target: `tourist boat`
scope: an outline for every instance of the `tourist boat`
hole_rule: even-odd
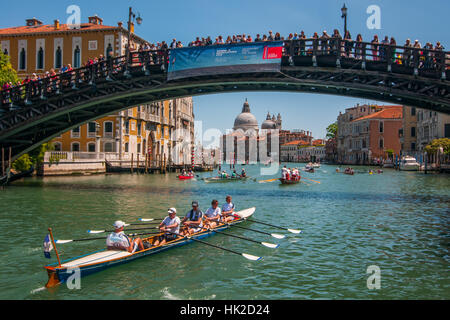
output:
[[[413,156],[403,156],[400,162],[399,169],[399,170],[406,171],[418,171],[420,167],[420,165]]]
[[[186,180],[194,178],[194,176],[187,176],[179,175],[178,178],[180,180]]]
[[[315,162],[317,163],[312,163],[311,167],[312,166],[314,168],[320,168],[321,167],[320,163]]]
[[[287,184],[285,185],[292,184],[296,184],[300,183],[300,180],[301,178],[294,180],[289,180],[281,178],[278,179],[281,181],[281,184]]]
[[[217,231],[224,230],[235,224],[241,223],[251,216],[257,208],[254,207],[240,211],[235,212],[235,219],[227,224],[221,224],[213,229],[201,231],[191,236],[190,238],[184,237],[179,237],[176,239],[168,242],[162,246],[152,247],[137,252],[131,253],[125,251],[121,251],[104,249],[68,260],[62,261],[60,267],[57,262],[44,267],[48,274],[49,279],[46,285],[47,288],[53,287],[61,283],[65,283],[74,272],[74,268],[78,268],[80,272],[81,277],[98,272],[110,267],[130,262],[139,258],[154,254],[195,241],[189,238],[199,239],[205,238],[213,235]],[[162,235],[158,234],[147,238],[141,240],[151,242],[153,238]]]

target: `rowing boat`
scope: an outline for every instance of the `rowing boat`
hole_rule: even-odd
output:
[[[300,179],[296,180],[289,180],[281,178],[278,179],[281,181],[281,184],[296,184],[300,183]]]
[[[178,179],[183,180],[191,179],[195,177],[193,176],[184,176],[180,175],[179,174]]]
[[[47,270],[49,280],[46,285],[47,288],[53,287],[61,283],[65,283],[75,270],[79,270],[81,277],[98,272],[110,267],[130,262],[137,259],[176,247],[184,245],[194,241],[190,238],[199,239],[208,237],[212,235],[217,231],[221,231],[226,229],[235,224],[241,223],[253,215],[256,209],[253,207],[235,213],[235,219],[227,224],[221,224],[213,229],[205,230],[199,232],[188,238],[180,236],[173,240],[168,242],[162,246],[152,247],[133,253],[125,251],[109,250],[105,249],[74,258],[62,261],[60,267],[57,262],[43,267]],[[144,241],[152,242],[153,238],[161,235],[163,233],[146,238],[141,239]]]
[[[244,181],[250,177],[247,176],[245,177],[235,177],[219,178],[221,177],[204,178],[203,180],[208,183],[211,182],[224,182],[239,181],[243,180]]]

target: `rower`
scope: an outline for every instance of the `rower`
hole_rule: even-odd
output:
[[[220,223],[221,217],[221,210],[218,206],[218,201],[216,200],[212,200],[211,206],[205,213],[205,225],[210,228],[215,228]]]
[[[282,169],[282,179],[285,180],[286,180],[287,174],[287,169],[285,165]]]
[[[180,218],[176,216],[176,208],[169,208],[168,211],[168,216],[164,218],[164,219],[159,226],[160,232],[166,232],[158,237],[155,237],[155,241],[153,242],[153,246],[164,245],[165,243],[176,239],[179,232],[181,221],[180,223]]]
[[[242,168],[241,175],[242,177],[246,177],[246,172],[244,168]]]
[[[122,221],[119,220],[114,223],[113,228],[114,226],[115,231],[108,236],[106,240],[106,243],[108,250],[120,250],[127,251],[133,254],[139,247],[139,251],[144,249],[144,245],[141,239],[137,238],[133,240],[125,234],[123,230],[125,225],[126,224]]]
[[[234,170],[231,176],[233,178],[237,178],[237,174],[236,170]]]
[[[192,210],[189,211],[186,215],[181,223],[186,226],[187,226],[187,230],[182,234],[186,235],[191,235],[202,230],[203,224],[202,219],[203,221],[203,213],[198,207],[198,202],[193,200],[192,205]]]
[[[233,203],[231,202],[232,198],[230,195],[227,195],[226,198],[226,202],[222,207],[222,218],[223,222],[229,222],[234,220],[234,216],[233,216],[235,207]]]

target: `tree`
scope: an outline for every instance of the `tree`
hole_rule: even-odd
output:
[[[337,134],[338,128],[337,122],[335,122],[331,124],[326,128],[327,131],[326,138],[329,139],[335,138]]]
[[[30,169],[33,163],[33,162],[29,155],[27,154],[25,154],[23,155],[13,162],[12,167],[15,170],[20,172],[24,172]]]
[[[10,62],[10,58],[7,54],[6,56],[0,49],[0,86],[4,86],[3,85],[8,82],[13,82],[11,83],[15,84],[19,81],[16,70],[13,68]]]
[[[448,138],[442,138],[440,139],[434,139],[430,144],[425,147],[425,151],[429,154],[434,154],[438,152],[439,148],[443,147],[443,153],[446,154],[450,154],[450,139]]]

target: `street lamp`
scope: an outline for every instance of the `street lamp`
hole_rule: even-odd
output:
[[[347,31],[347,7],[346,9],[345,2],[343,6],[341,9],[342,14],[341,18],[344,18],[344,38]]]
[[[132,7],[129,7],[129,11],[128,28],[128,34],[126,55],[127,59],[127,67],[130,59],[131,60],[130,54],[131,44],[131,26],[134,19],[138,25],[141,25],[143,20],[140,16],[139,12],[137,17],[136,19],[136,14],[132,11]]]

